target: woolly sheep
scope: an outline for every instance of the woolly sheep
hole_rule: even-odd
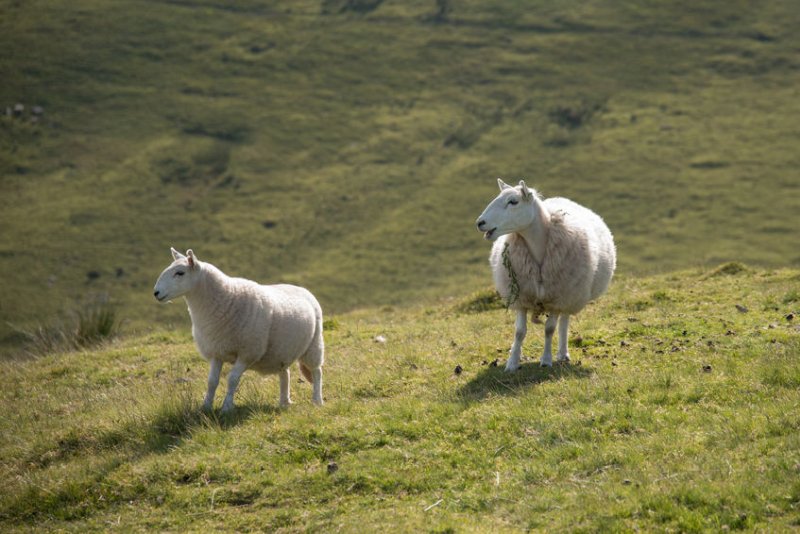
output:
[[[498,179],[500,193],[486,208],[477,220],[477,227],[493,244],[490,259],[496,289],[512,309],[516,309],[515,336],[505,370],[511,372],[519,369],[522,345],[527,332],[527,313],[531,312],[533,321],[546,312],[544,349],[540,362],[541,366],[552,366],[551,344],[557,321],[559,328],[557,361],[569,362],[567,336],[570,315],[578,312],[589,302],[599,297],[607,290],[616,266],[616,252],[612,234],[601,218],[590,210],[566,198],[543,199],[536,191],[527,187],[524,181],[513,187]]]
[[[228,389],[222,408],[223,413],[232,410],[234,406],[233,398],[241,376],[245,370],[252,369],[262,374],[280,374],[280,405],[290,405],[290,365],[297,360],[302,373],[313,386],[312,400],[315,404],[322,405],[322,368],[324,357],[324,344],[322,332],[322,310],[316,298],[306,289],[291,285],[262,285],[246,279],[229,277],[213,265],[199,261],[191,249],[184,255],[172,248],[173,263],[162,272],[154,286],[154,296],[160,303],[185,296],[192,322],[192,333],[201,356],[211,364],[203,409],[211,410],[223,362],[234,364],[228,375]]]

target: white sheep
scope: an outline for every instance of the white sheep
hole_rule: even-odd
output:
[[[185,296],[192,322],[192,333],[201,356],[210,362],[207,392],[203,406],[204,410],[211,410],[223,362],[232,363],[233,367],[228,375],[228,389],[222,408],[223,413],[232,410],[234,406],[233,397],[244,370],[251,369],[263,374],[280,373],[280,405],[290,405],[290,365],[297,360],[302,373],[313,386],[312,400],[315,404],[322,405],[322,368],[324,357],[324,344],[322,332],[322,310],[316,298],[306,289],[291,285],[262,285],[246,279],[229,277],[213,265],[198,260],[190,249],[185,256],[171,248],[174,261],[160,275],[154,287],[154,296],[161,302]]]
[[[570,315],[579,312],[587,303],[603,294],[608,287],[616,266],[616,252],[612,234],[601,218],[590,210],[570,200],[563,198],[542,199],[536,191],[527,187],[523,180],[514,188],[497,179],[501,192],[486,208],[477,221],[477,226],[488,240],[495,241],[489,258],[496,288],[512,309],[517,310],[515,338],[504,370],[511,372],[516,371],[520,366],[521,348],[527,332],[527,315],[530,311],[535,322],[541,313],[546,313],[544,350],[540,362],[542,366],[552,366],[552,338],[558,321],[559,331],[557,361],[569,362],[567,335]]]

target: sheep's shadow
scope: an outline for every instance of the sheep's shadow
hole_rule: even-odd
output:
[[[538,362],[525,363],[514,373],[506,373],[502,365],[484,368],[473,378],[458,390],[459,397],[465,402],[474,402],[482,400],[489,396],[499,395],[506,396],[521,394],[530,386],[549,381],[555,381],[572,378],[587,378],[595,372],[591,369],[583,367],[578,363],[554,363],[553,367],[541,367]]]
[[[224,414],[218,409],[207,411],[201,409],[199,402],[184,397],[165,402],[153,413],[123,415],[115,427],[89,432],[76,428],[71,429],[54,443],[47,444],[46,448],[32,451],[28,463],[39,468],[44,468],[53,463],[71,458],[111,451],[122,453],[129,459],[141,458],[151,454],[164,454],[179,446],[196,432],[205,429],[224,431],[240,426],[252,418],[261,415],[277,416],[285,409],[261,400],[254,400],[237,404],[233,411]]]

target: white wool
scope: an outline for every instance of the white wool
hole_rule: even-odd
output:
[[[186,298],[192,322],[192,332],[199,352],[211,365],[205,408],[211,409],[222,363],[234,364],[228,379],[229,387],[222,411],[229,411],[233,406],[233,396],[241,374],[249,368],[264,374],[281,374],[281,405],[289,404],[289,368],[295,361],[299,361],[301,371],[313,385],[313,401],[321,405],[321,369],[324,358],[324,344],[322,334],[322,310],[316,298],[306,289],[291,285],[262,285],[246,279],[229,277],[213,265],[198,260],[190,250],[185,257],[173,249],[175,260],[160,276],[155,286],[155,296],[159,301],[170,300],[182,296]]]
[[[563,198],[541,199],[537,192],[528,188],[523,181],[516,187],[510,187],[499,180],[501,192],[478,219],[478,228],[486,233],[486,238],[495,240],[490,257],[494,281],[499,294],[518,312],[515,341],[506,369],[512,371],[519,366],[521,347],[526,331],[526,314],[531,313],[534,319],[543,313],[547,314],[545,346],[541,361],[542,365],[551,365],[551,338],[559,318],[561,322],[559,333],[559,360],[568,362],[567,335],[569,315],[576,313],[607,290],[616,266],[616,252],[612,234],[601,218],[590,210],[570,200]],[[512,287],[511,273],[504,263],[504,249],[518,286],[516,293]]]

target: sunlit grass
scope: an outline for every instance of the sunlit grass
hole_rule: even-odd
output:
[[[544,370],[537,365],[542,329],[530,328],[521,371],[510,376],[501,370],[513,333],[513,315],[498,306],[475,306],[487,300],[482,293],[427,307],[372,309],[335,316],[326,329],[325,406],[312,406],[310,386],[293,377],[293,407],[278,408],[278,378],[246,373],[233,415],[200,411],[207,369],[185,331],[134,337],[101,349],[46,356],[36,360],[2,364],[0,402],[7,417],[0,421],[3,496],[0,500],[0,523],[8,531],[35,529],[104,531],[110,528],[178,530],[341,530],[353,533],[391,528],[408,531],[639,530],[715,531],[729,529],[780,531],[797,527],[799,444],[800,331],[789,315],[798,311],[792,294],[800,278],[798,271],[718,268],[643,279],[619,277],[606,297],[588,308],[573,320],[570,341],[573,364]]]

